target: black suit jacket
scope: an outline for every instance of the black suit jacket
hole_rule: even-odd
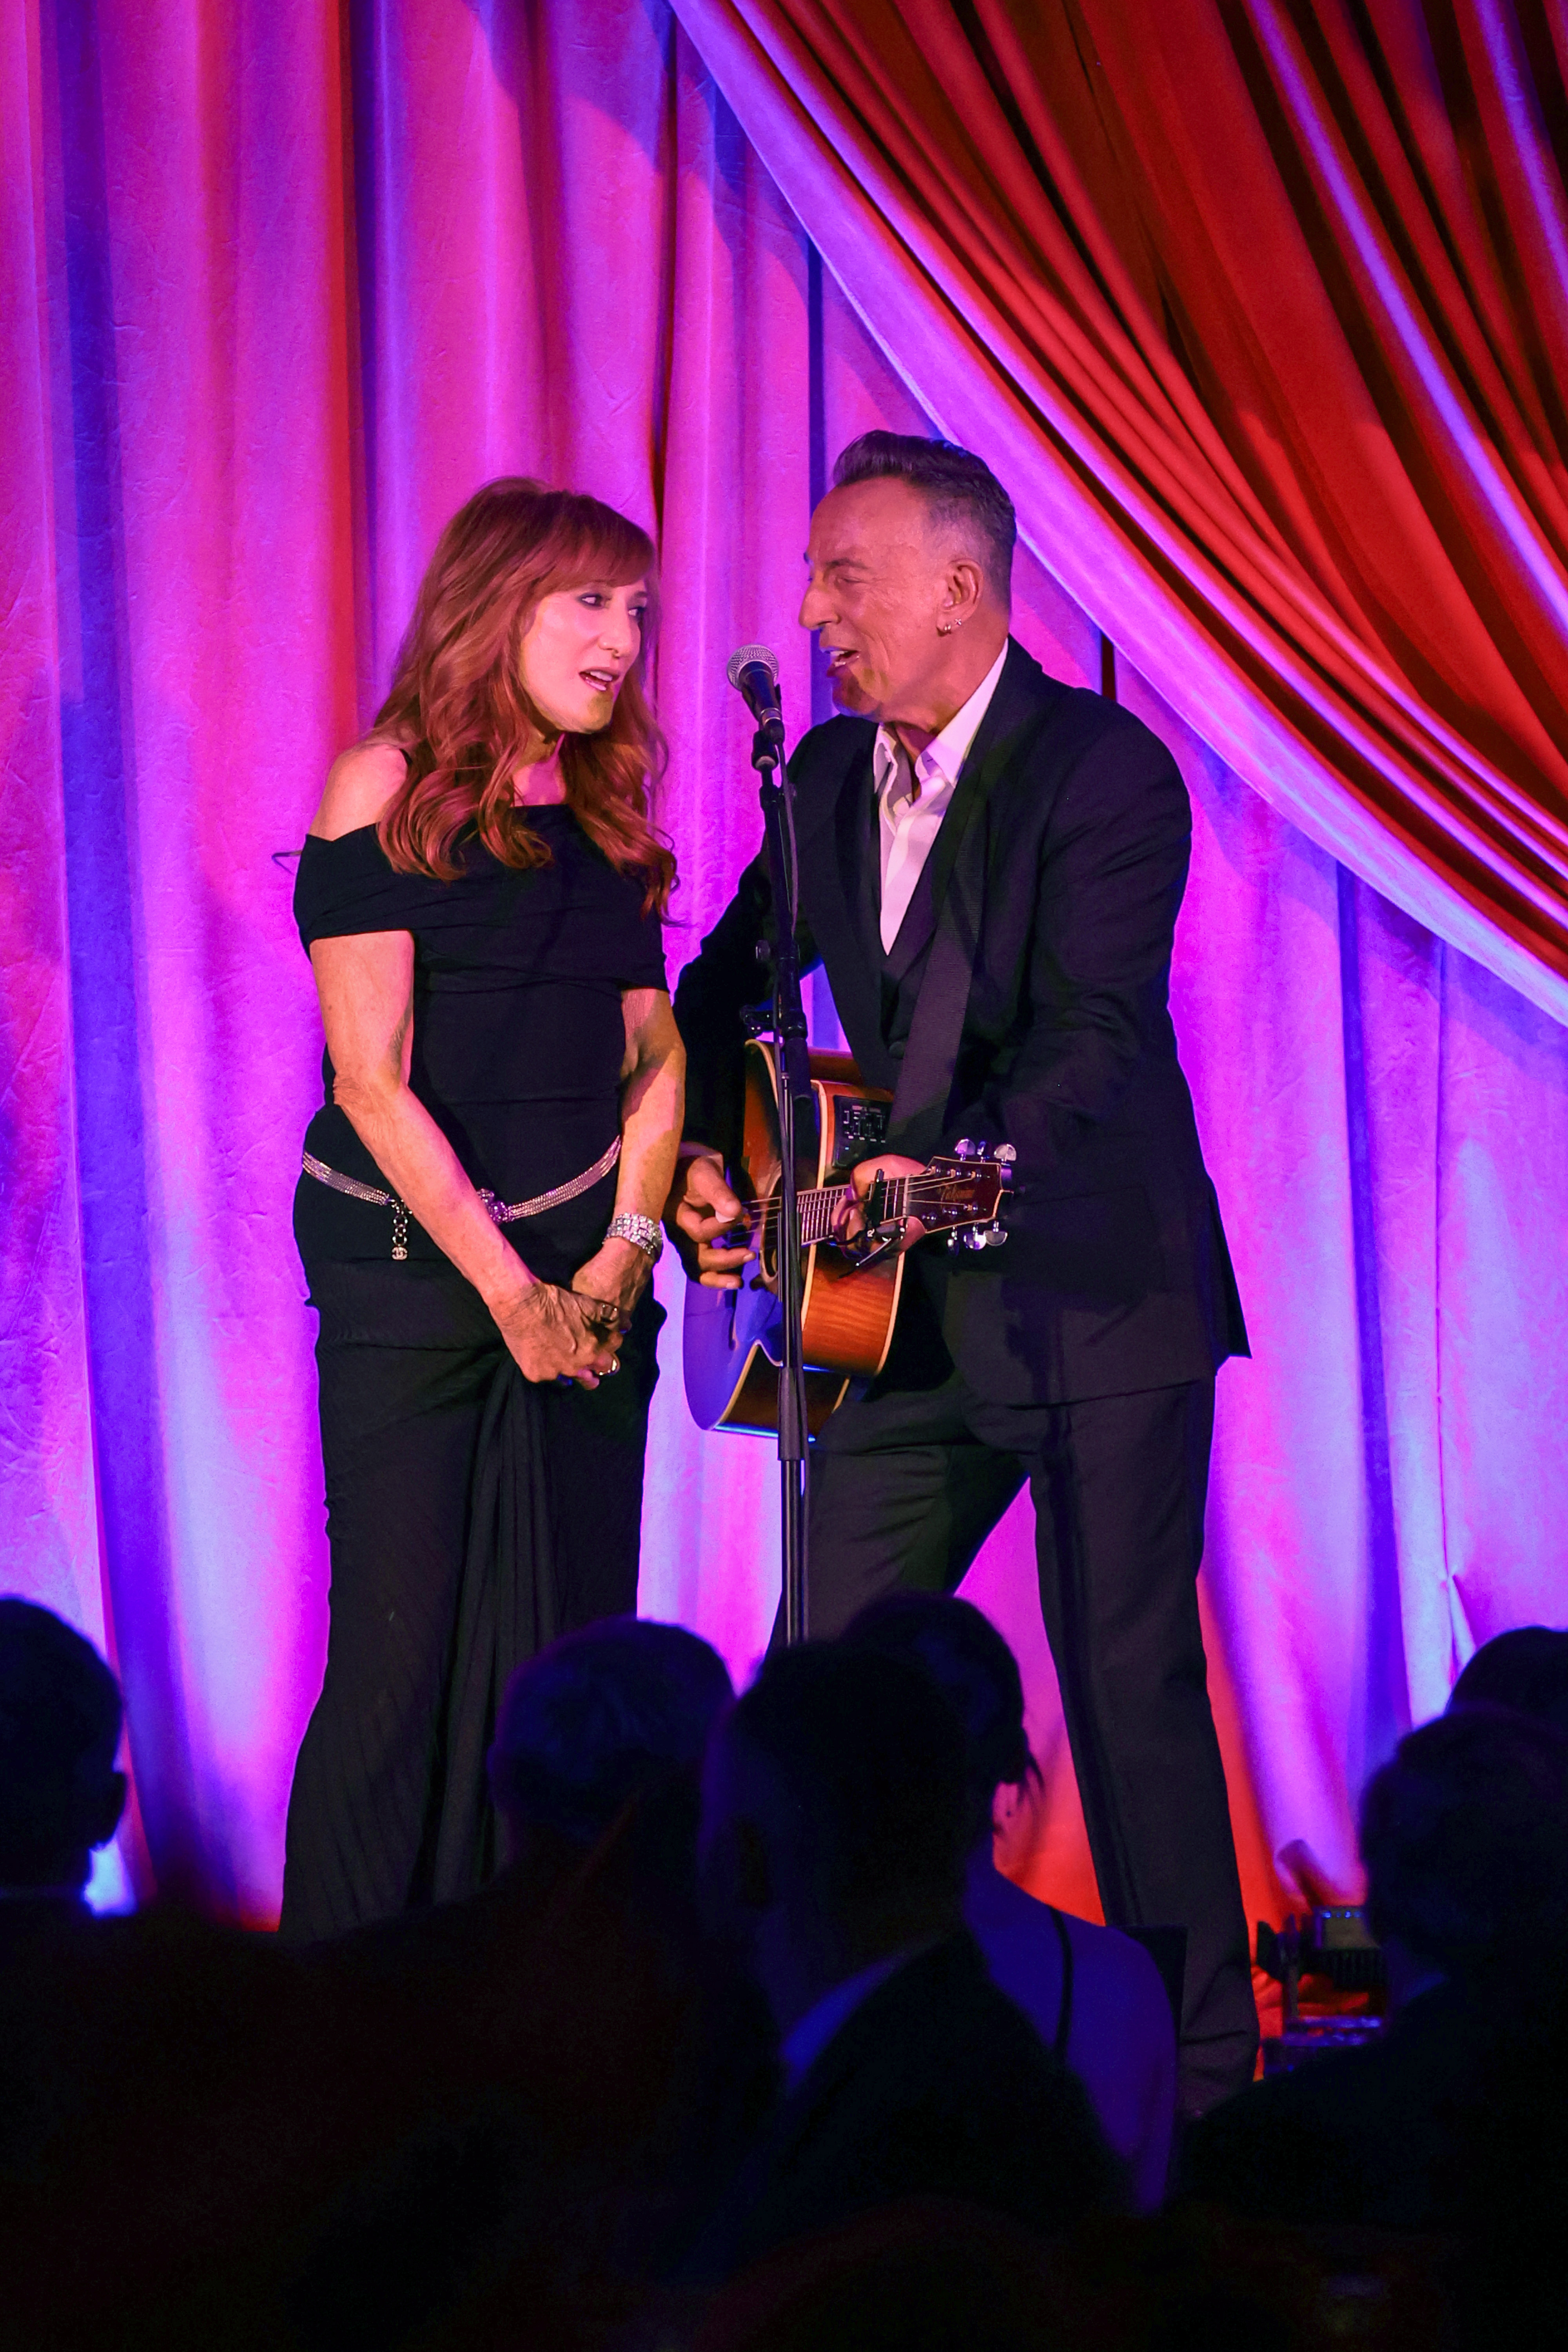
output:
[[[1226,1355],[1248,1351],[1233,1273],[1168,1011],[1173,935],[1187,874],[1192,815],[1173,759],[1149,729],[1110,701],[1052,679],[1014,642],[891,954],[880,946],[870,721],[840,717],[809,731],[794,753],[802,961],[825,965],[842,1024],[864,1078],[897,1091],[889,1147],[922,1159],[965,1136],[1016,1148],[1019,1195],[1006,1212],[1007,1245],[974,1254],[926,1244],[914,1255],[949,1351],[975,1392],[994,1402],[1054,1402],[1134,1391],[1209,1377]],[[679,982],[674,1006],[688,1054],[688,1135],[733,1153],[738,1142],[744,1013],[771,992],[772,897],[762,856]]]
[[[696,2279],[723,2279],[772,2250],[880,2207],[920,2197],[960,2200],[1049,2234],[1089,2214],[1123,2209],[1127,2186],[1079,2082],[1043,2046],[1029,2021],[992,1983],[977,1945],[961,1932],[905,1964],[864,2000],[776,2110],[708,2222],[687,2270]]]

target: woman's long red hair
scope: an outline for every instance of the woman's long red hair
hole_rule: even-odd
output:
[[[544,595],[594,583],[621,584],[653,576],[655,547],[640,528],[593,497],[549,488],[526,478],[505,478],[483,487],[458,511],[444,530],[424,579],[372,737],[395,743],[408,758],[405,781],[381,817],[378,836],[394,868],[451,881],[465,870],[453,854],[461,835],[472,831],[502,864],[523,870],[549,862],[550,852],[514,803],[514,779],[527,751],[552,730],[521,686],[518,649],[534,608]],[[646,882],[647,905],[664,913],[676,877],[674,857],[648,819],[648,783],[662,772],[665,747],[644,690],[642,654],[621,683],[610,724],[602,732],[563,737],[561,762],[568,805],[612,866]]]

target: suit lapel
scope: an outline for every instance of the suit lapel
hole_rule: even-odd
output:
[[[911,898],[898,936],[887,955],[893,979],[901,981],[929,944],[968,834],[1005,762],[994,757],[1037,707],[1043,674],[1016,643],[1010,643],[1008,659],[955,782],[950,804]]]
[[[1053,683],[1016,641],[1010,641],[1006,662],[958,778],[945,821],[939,831],[928,861],[931,875],[933,922],[942,907],[972,821],[1015,756],[1019,730],[1054,698]]]
[[[854,769],[837,812],[838,864],[847,904],[853,911],[853,933],[868,972],[873,969],[879,913],[879,819],[870,762]]]
[[[943,2013],[952,2006],[950,1988],[963,1990],[963,1974],[980,1970],[977,1956],[970,1964],[966,1937],[950,1937],[903,1962],[853,2011],[792,2092],[786,2094],[741,2167],[722,2208],[736,2219],[743,2236],[745,2219],[800,2166],[811,2164],[813,2148],[830,2138],[847,2098],[853,2100],[868,2074],[885,2078],[889,2063],[901,2074],[900,2043],[913,2018],[918,2027],[934,2004]]]
[[[931,857],[928,856],[910,899],[899,930],[886,956],[887,970],[895,982],[900,984],[929,945],[935,921],[935,908],[932,889]],[[874,904],[871,927],[876,937],[880,938],[879,908]]]
[[[839,1019],[862,1056],[867,1039],[876,1036],[880,982],[872,952],[876,941],[875,889],[873,885],[869,931],[865,913],[867,812],[870,805],[870,766],[874,729],[857,730],[836,785],[825,779],[825,806],[811,837],[801,842],[802,910],[826,967]]]
[[[1001,677],[959,777],[950,806],[928,859],[931,947],[906,1045],[889,1124],[889,1149],[927,1160],[941,1139],[983,929],[991,795],[995,786],[1034,739],[1061,690],[1014,641]]]
[[[908,1996],[906,1970],[918,1968],[928,1956],[922,1954],[905,1963],[868,1994],[839,2029],[795,2087],[784,2096],[743,2168],[759,2180],[777,2179],[806,2146],[825,2129],[845,2092],[865,2065],[868,2052],[874,2056],[885,2030],[889,1989],[894,1988],[893,2000]]]

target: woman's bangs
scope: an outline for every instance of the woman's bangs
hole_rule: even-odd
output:
[[[567,593],[593,585],[621,586],[643,578],[647,583],[651,606],[656,592],[656,553],[652,541],[641,528],[606,508],[579,520],[551,567],[548,593]]]

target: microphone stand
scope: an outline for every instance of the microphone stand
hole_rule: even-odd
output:
[[[802,1324],[803,1287],[797,1201],[796,1133],[798,1108],[810,1116],[812,1097],[796,931],[795,841],[792,790],[784,764],[782,719],[769,718],[755,731],[752,758],[757,772],[777,933],[773,1013],[781,1164],[777,1250],[778,1287],[783,1329],[778,1447],[781,1477],[783,1628],[786,1645],[806,1638],[806,1487],[807,1434]]]

